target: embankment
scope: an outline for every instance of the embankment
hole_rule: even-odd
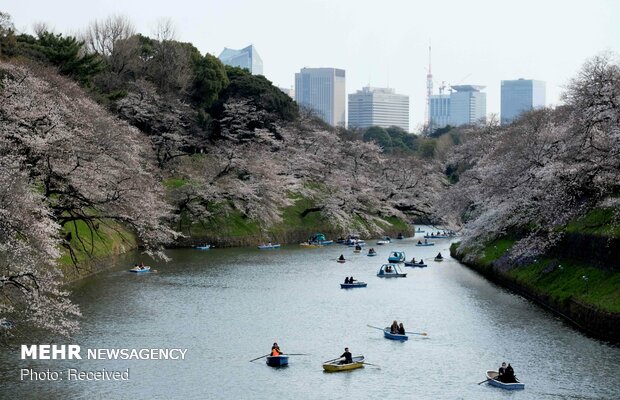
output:
[[[596,260],[591,256],[597,252],[589,253],[591,257],[577,257],[574,248],[575,236],[570,235],[547,257],[542,257],[526,265],[512,265],[506,256],[514,240],[504,239],[489,243],[481,254],[474,257],[465,249],[458,249],[459,244],[455,243],[451,248],[451,255],[465,265],[478,272],[490,280],[531,300],[562,317],[577,328],[591,336],[614,343],[620,343],[620,273],[616,267],[605,266],[604,260]],[[598,249],[606,257],[611,250],[606,251],[610,238],[581,234],[587,237],[586,243]]]

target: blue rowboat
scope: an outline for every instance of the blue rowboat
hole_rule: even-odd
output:
[[[333,240],[323,240],[318,242],[322,245],[330,245],[334,243]]]
[[[424,235],[424,238],[429,239],[445,239],[450,238],[450,236],[444,235]]]
[[[277,249],[281,247],[281,245],[279,244],[274,244],[268,243],[270,244],[259,245],[258,248],[261,249]]]
[[[202,246],[196,246],[193,248],[200,250],[207,250],[211,248],[211,245],[204,245]]]
[[[393,263],[397,263],[404,262],[406,258],[405,259],[405,254],[404,252],[394,251],[396,252],[392,252],[388,258],[388,262]]]
[[[391,340],[404,341],[408,340],[408,336],[407,335],[395,334],[391,333],[390,328],[391,327],[387,327],[383,329],[384,337]]]
[[[500,381],[496,379],[499,374],[497,371],[488,370],[486,373],[488,381],[487,381],[489,385],[493,386],[507,390],[522,390],[525,388],[525,384],[520,382],[512,383],[505,383]]]
[[[372,257],[374,256],[377,256],[377,252],[370,253],[370,252],[366,255]]]
[[[414,263],[410,262],[406,262],[405,261],[404,266],[409,267],[417,267],[424,268],[428,266],[427,264]]]
[[[418,228],[419,229],[414,232],[416,233],[425,233],[425,230],[422,230]]]
[[[416,246],[434,246],[434,243],[417,243]]]
[[[129,272],[138,273],[145,273],[150,272],[151,267],[150,266],[146,266],[142,267],[137,266],[130,269],[129,268]]]
[[[367,283],[363,282],[355,282],[351,284],[346,284],[342,283],[340,284],[341,288],[342,289],[359,288],[363,287],[367,287]]]
[[[282,355],[278,356],[268,356],[266,359],[266,364],[269,366],[276,367],[288,365],[288,359],[289,357],[285,355]]]

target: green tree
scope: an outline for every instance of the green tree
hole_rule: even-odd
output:
[[[203,58],[199,53],[192,56],[193,60],[193,80],[191,90],[191,98],[195,105],[202,108],[209,108],[218,98],[219,93],[229,85],[229,80],[224,66],[219,59],[212,55],[207,53]]]
[[[368,128],[365,132],[363,136],[363,140],[367,142],[373,141],[383,148],[384,152],[390,152],[392,145],[392,140],[390,136],[387,131],[383,128],[377,126],[373,126]]]

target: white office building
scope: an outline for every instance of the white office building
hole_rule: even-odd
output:
[[[346,99],[345,76],[345,70],[333,68],[302,68],[299,73],[295,73],[295,88],[294,93],[296,102],[301,106],[310,108],[322,119],[329,124],[333,126],[345,126]]]
[[[409,130],[409,97],[405,95],[395,93],[395,89],[387,88],[364,87],[356,92],[348,95],[348,124],[349,128],[367,128],[371,126],[377,126],[384,127],[397,126],[408,132]]]
[[[449,125],[456,126],[474,124],[486,120],[486,93],[480,91],[485,88],[484,86],[474,85],[457,85],[450,88],[453,90],[450,94],[450,119]]]

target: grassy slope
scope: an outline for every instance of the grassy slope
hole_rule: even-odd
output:
[[[116,223],[112,223],[108,226],[100,225],[96,235],[92,235],[86,224],[80,220],[74,223],[67,224],[63,229],[63,237],[71,232],[71,243],[78,263],[83,264],[92,260],[93,258],[98,259],[121,253],[137,246],[137,241],[135,235]],[[63,247],[61,256],[59,260],[59,264],[64,273],[75,267],[68,250]]]
[[[605,311],[616,313],[620,312],[620,273],[601,269],[596,267],[566,259],[559,259],[541,258],[534,263],[526,266],[512,269],[507,274],[521,284],[528,287],[537,292],[547,294],[555,301],[562,302],[572,298]],[[515,241],[511,239],[499,239],[488,244],[484,249],[481,257],[477,258],[477,263],[483,268],[490,268],[493,262],[498,259],[508,251]],[[558,266],[547,269],[552,262]]]

